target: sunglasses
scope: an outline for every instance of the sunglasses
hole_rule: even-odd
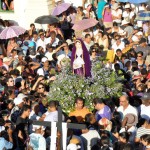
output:
[[[14,80],[9,81],[12,82],[14,82]]]
[[[143,57],[141,56],[136,56],[139,57]]]
[[[44,87],[40,87],[37,89],[44,89]]]
[[[92,52],[96,52],[94,49]]]
[[[32,78],[28,78],[28,80],[32,80]]]

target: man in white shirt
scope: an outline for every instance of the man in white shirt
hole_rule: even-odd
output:
[[[121,119],[123,120],[125,115],[131,113],[135,115],[135,116],[139,116],[138,115],[136,108],[135,108],[129,104],[129,97],[126,95],[122,95],[120,98],[120,105],[117,110],[120,114],[121,115]]]
[[[56,47],[58,44],[59,40],[60,39],[56,38],[56,33],[57,32],[53,31],[50,33],[50,37],[48,38],[46,38],[46,45],[49,44],[50,44],[54,47]]]
[[[116,36],[115,38],[116,42],[112,45],[112,48],[116,54],[116,50],[119,49],[123,50],[125,47],[125,46],[124,42],[121,41],[121,37],[120,36]]]
[[[90,50],[90,48],[94,43],[91,39],[91,35],[90,34],[86,34],[85,36],[84,43],[88,51]]]
[[[39,46],[43,47],[45,53],[46,49],[46,43],[47,45],[46,40],[46,38],[44,36],[44,32],[41,32],[39,33],[40,39],[38,39],[36,47],[36,50]]]
[[[141,117],[146,119],[148,122],[150,119],[150,93],[144,93],[141,99],[142,99],[142,105],[140,107],[140,115]]]

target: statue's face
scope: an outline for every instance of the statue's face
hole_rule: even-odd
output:
[[[76,45],[75,43],[77,49],[81,49],[82,47],[81,42],[80,41],[76,41]]]

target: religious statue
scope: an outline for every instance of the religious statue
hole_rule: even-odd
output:
[[[76,74],[80,76],[89,77],[91,76],[91,65],[90,56],[88,51],[84,43],[81,39],[77,39],[75,42],[75,46],[73,47],[71,59],[71,66],[74,74]]]

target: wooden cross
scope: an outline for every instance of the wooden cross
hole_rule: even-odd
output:
[[[63,124],[62,119],[62,110],[60,104],[58,107],[58,121],[56,127],[57,125],[57,132],[60,133],[60,137],[58,141],[57,150],[65,150],[63,149],[63,145],[62,130],[62,122]],[[67,124],[67,128],[70,129],[85,129],[86,127],[86,125],[84,124],[70,123],[65,123]],[[51,127],[51,122],[47,121],[33,121],[33,125],[35,125],[46,126]]]

